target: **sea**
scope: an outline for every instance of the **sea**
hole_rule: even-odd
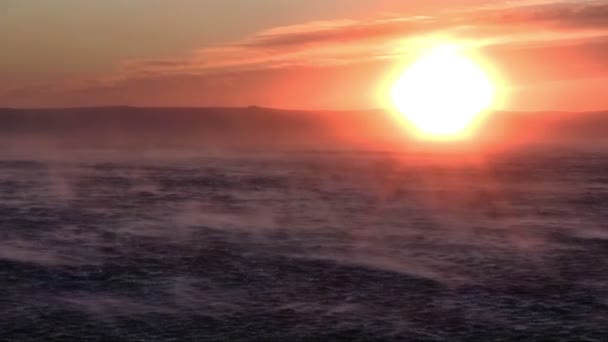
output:
[[[167,153],[106,153],[91,151],[77,155],[2,155],[0,161],[0,339],[6,341],[84,340],[89,341],[604,341],[608,339],[608,150],[520,147],[479,155],[423,152],[309,151],[194,153],[180,156]]]

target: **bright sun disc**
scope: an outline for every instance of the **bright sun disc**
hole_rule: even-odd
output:
[[[495,93],[494,86],[485,72],[471,59],[463,55],[453,45],[443,45],[433,49],[428,53],[424,55],[404,72],[393,86],[390,94],[394,106],[416,129],[422,137],[435,139],[456,138],[465,135],[467,129],[481,112],[492,104]]]

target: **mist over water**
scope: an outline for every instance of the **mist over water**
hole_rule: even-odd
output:
[[[17,340],[74,338],[136,340],[322,340],[468,340],[515,339],[538,340],[601,340],[608,335],[608,226],[605,207],[608,202],[608,153],[598,148],[559,144],[514,147],[485,153],[362,150],[358,145],[337,149],[326,140],[297,146],[260,138],[260,131],[241,141],[233,127],[221,145],[219,136],[202,135],[196,144],[175,138],[176,130],[148,135],[138,132],[105,135],[101,145],[76,135],[67,145],[27,126],[32,135],[6,134],[2,137],[21,144],[6,143],[0,158],[0,277],[4,290],[0,296],[0,327],[4,337]],[[143,144],[150,135],[153,143]]]
[[[608,245],[605,205],[608,199],[608,180],[603,172],[608,166],[608,154],[510,151],[475,162],[443,163],[434,158],[391,153],[321,153],[317,152],[207,155],[167,158],[65,158],[4,158],[0,163],[1,277],[5,290],[1,296],[2,331],[12,338],[71,337],[137,339],[308,339],[321,338],[364,339],[368,338],[446,340],[478,338],[599,338],[606,336],[608,300],[606,249]]]

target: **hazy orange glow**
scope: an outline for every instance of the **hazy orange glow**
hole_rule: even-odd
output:
[[[430,139],[458,139],[467,136],[469,129],[483,111],[492,105],[496,97],[496,87],[494,83],[482,68],[481,63],[476,62],[473,58],[464,54],[460,49],[453,45],[441,45],[435,47],[424,54],[404,71],[389,91],[393,107],[415,128],[416,134],[423,138]]]

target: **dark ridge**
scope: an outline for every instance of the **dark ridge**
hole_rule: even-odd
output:
[[[5,108],[0,110],[0,145],[26,145],[125,146],[173,146],[178,145],[235,146],[266,148],[270,146],[335,148],[341,146],[391,146],[408,143],[410,135],[392,112],[382,110],[342,111],[314,111],[275,109],[257,106],[239,107],[153,107],[110,106],[104,107],[22,109]],[[497,142],[512,141],[571,142],[596,143],[608,137],[608,112],[518,112],[496,111],[486,116],[475,131],[483,140]]]

